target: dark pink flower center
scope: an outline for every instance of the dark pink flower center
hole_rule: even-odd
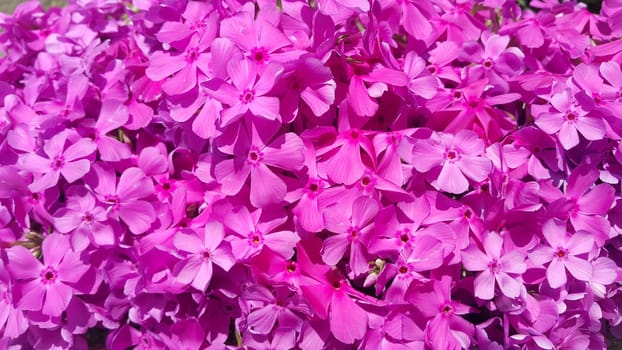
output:
[[[575,122],[578,118],[578,115],[574,112],[569,112],[566,116],[566,120],[571,123]]]
[[[256,248],[262,245],[263,245],[263,237],[262,233],[258,231],[255,231],[248,234],[248,244],[253,247]]]
[[[371,181],[370,177],[366,176],[363,176],[361,179],[361,184],[364,188],[365,187],[369,185],[370,185]]]
[[[406,233],[402,233],[399,237],[400,241],[404,243],[407,243],[410,239],[409,235]]]
[[[355,226],[348,228],[348,236],[349,240],[353,240],[358,239],[358,238],[360,234],[360,228]]]
[[[266,49],[262,47],[252,48],[250,55],[250,58],[258,63],[262,63],[266,62],[269,56],[269,55]]]
[[[254,90],[247,89],[246,88],[240,96],[240,100],[244,103],[248,103],[252,102],[255,96],[255,94]]]
[[[494,65],[494,62],[490,59],[486,59],[483,63],[483,67],[487,69],[491,69]]]
[[[82,218],[82,220],[87,224],[91,224],[94,220],[94,216],[89,212],[85,212]]]
[[[196,48],[190,48],[186,54],[186,61],[190,63],[197,61],[199,57],[199,50]]]
[[[263,158],[263,154],[260,150],[256,149],[251,149],[248,154],[248,162],[252,164],[256,164],[260,162]]]
[[[454,149],[450,149],[446,151],[445,155],[445,159],[450,162],[452,162],[456,161],[460,159],[460,155],[458,151]]]
[[[501,267],[497,260],[495,259],[493,259],[493,260],[489,262],[488,267],[491,272],[495,274],[500,272],[501,271]]]
[[[561,247],[558,247],[556,253],[555,251],[555,256],[560,259],[566,258],[568,254],[568,251],[565,249]]]
[[[477,99],[473,99],[468,102],[468,106],[473,109],[478,108],[480,105],[480,101]]]
[[[53,170],[59,170],[64,167],[65,161],[63,156],[56,156],[52,161],[52,162],[51,166]]]
[[[41,279],[42,284],[52,284],[56,282],[57,276],[57,271],[53,268],[48,266],[43,271],[42,270],[40,275]]]
[[[295,262],[290,262],[287,266],[287,271],[290,273],[294,273],[296,270],[297,269],[296,264]]]

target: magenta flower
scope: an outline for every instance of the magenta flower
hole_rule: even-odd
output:
[[[548,134],[556,134],[563,148],[567,150],[571,149],[579,144],[579,133],[588,140],[599,140],[605,135],[605,127],[603,121],[597,116],[591,115],[589,110],[586,110],[576,101],[572,97],[569,90],[565,90],[553,95],[550,100],[551,106],[547,110],[538,106],[534,106],[535,124]]]
[[[269,11],[263,11],[254,19],[254,10],[241,13],[236,16],[229,17],[220,24],[220,33],[221,37],[230,39],[242,50],[252,65],[263,65],[271,63],[274,61],[273,57],[278,50],[292,44],[285,35],[275,25],[272,18],[269,17]]]
[[[495,281],[502,293],[509,298],[515,298],[520,295],[522,286],[521,282],[516,277],[526,271],[525,257],[517,250],[502,253],[503,247],[503,239],[498,233],[490,232],[484,239],[484,252],[474,245],[472,245],[462,252],[462,262],[465,268],[470,271],[483,271],[474,279],[475,296],[484,300],[489,300],[493,298],[495,293]]]
[[[227,272],[235,262],[230,246],[223,242],[224,232],[222,225],[217,222],[212,221],[205,224],[202,235],[194,230],[184,230],[177,234],[174,239],[174,246],[188,256],[176,264],[173,270],[177,280],[182,283],[191,285],[202,292],[206,290],[212,278],[214,264],[220,267]]]
[[[280,286],[275,287],[272,291],[267,288],[260,285],[253,285],[245,292],[244,299],[250,301],[258,301],[264,303],[263,307],[253,309],[249,314],[247,318],[250,333],[258,334],[269,334],[277,322],[279,330],[287,330],[291,332],[295,332],[300,331],[304,322],[303,317],[311,314],[308,306],[302,300],[301,296],[296,293],[292,293],[290,289],[286,287]]]
[[[155,81],[161,81],[166,79],[161,88],[168,94],[175,95],[184,93],[190,90],[197,85],[198,77],[201,71],[206,76],[209,72],[209,62],[207,50],[214,37],[212,32],[212,35],[205,35],[201,36],[193,35],[189,43],[183,52],[177,54],[173,54],[159,51],[154,53],[149,68],[144,72],[148,77]],[[211,21],[207,24],[215,27],[216,17],[211,17]]]
[[[282,80],[286,83],[284,95],[281,100],[281,109],[283,112],[284,121],[289,121],[294,119],[299,112],[300,100],[302,100],[315,116],[320,116],[326,113],[335,100],[335,94],[336,84],[328,67],[324,66],[322,62],[310,56],[303,56],[299,60],[292,74]]]
[[[337,265],[346,253],[349,247],[349,263],[354,275],[359,275],[368,271],[368,260],[365,254],[368,237],[373,231],[373,224],[372,220],[378,211],[378,203],[374,200],[367,197],[359,197],[352,203],[351,209],[340,204],[327,209],[324,213],[324,219],[326,223],[326,228],[334,234],[324,240],[322,248],[322,258],[325,263],[331,265]],[[337,206],[342,206],[343,210],[335,210]]]
[[[214,171],[215,178],[222,186],[222,190],[225,194],[233,195],[237,194],[250,176],[250,201],[256,207],[261,207],[281,201],[287,193],[286,183],[267,166],[289,170],[297,170],[301,168],[304,160],[302,139],[292,133],[276,135],[275,124],[257,123],[241,123],[236,126],[232,126],[229,130],[234,132],[227,135],[236,144],[219,147],[222,152],[233,156],[233,158],[224,160],[216,164]]]
[[[311,277],[314,281],[301,286],[302,294],[318,317],[323,320],[329,319],[330,331],[337,340],[346,344],[351,344],[356,340],[363,337],[368,326],[369,318],[367,312],[358,305],[353,298],[366,299],[363,295],[352,288],[347,281],[339,276],[337,272],[322,264],[319,254],[319,241],[307,242],[306,250],[301,244],[297,248],[299,266],[304,273]]]
[[[573,277],[581,281],[589,281],[593,272],[593,268],[590,262],[578,256],[588,253],[593,249],[594,241],[590,234],[584,231],[577,232],[568,237],[565,227],[565,223],[551,219],[546,222],[543,226],[543,234],[547,244],[542,244],[535,247],[529,254],[529,258],[535,265],[543,265],[549,261],[549,264],[546,270],[546,277],[549,284],[552,288],[558,288],[564,286],[567,282],[566,271],[570,272]]]
[[[113,245],[116,241],[114,230],[110,224],[105,209],[97,204],[95,198],[91,193],[84,191],[81,194],[78,190],[76,194],[68,198],[66,207],[62,208],[55,212],[54,226],[60,233],[68,233],[73,232],[72,239],[73,244],[81,247],[85,247],[89,241],[99,246]]]
[[[292,231],[273,231],[277,228],[286,220],[286,217],[280,217],[272,213],[258,209],[251,214],[246,207],[239,207],[234,209],[225,217],[224,222],[225,226],[234,232],[235,236],[230,236],[231,240],[231,246],[233,254],[237,260],[245,260],[259,253],[265,247],[285,258],[289,258],[293,255],[295,246],[300,238]]]
[[[422,287],[423,286],[416,286],[410,289],[407,297],[410,302],[418,306],[424,316],[428,319],[425,329],[425,341],[427,345],[436,350],[447,349],[457,350],[470,347],[470,338],[474,331],[474,326],[459,316],[469,312],[469,307],[452,299],[451,294],[451,285],[452,281],[449,276],[442,276],[441,280],[433,280]]]
[[[44,240],[42,250],[44,258],[42,262],[38,261],[28,249],[18,246],[7,249],[8,264],[11,274],[18,283],[19,299],[18,304],[23,310],[38,311],[45,315],[56,317],[60,316],[66,309],[73,297],[75,284],[85,275],[89,268],[81,262],[79,254],[71,250],[66,239],[59,235],[50,235]]]
[[[39,192],[49,188],[57,184],[61,174],[69,183],[73,183],[82,177],[89,171],[91,162],[84,158],[92,154],[96,148],[94,143],[88,139],[79,139],[66,148],[64,147],[69,136],[67,132],[61,132],[46,142],[43,149],[47,158],[41,156],[33,153],[22,154],[19,159],[18,165],[21,169],[42,175],[29,185],[29,189],[34,192]]]
[[[256,66],[246,59],[230,61],[227,66],[227,71],[232,81],[233,85],[229,84],[218,78],[213,79],[202,84],[206,92],[215,99],[229,106],[229,108],[224,109],[221,114],[221,118],[222,126],[226,126],[232,123],[249,111],[257,117],[272,120],[280,120],[279,107],[279,99],[276,97],[266,96],[270,91],[283,70],[282,66],[276,63],[267,65],[263,72],[259,75]]]
[[[153,206],[143,198],[153,195],[154,191],[153,181],[149,178],[145,176],[144,172],[139,168],[129,168],[122,173],[117,184],[114,172],[110,169],[99,167],[94,167],[94,175],[97,176],[97,182],[93,189],[98,199],[102,202],[107,204],[111,212],[113,217],[119,217],[127,224],[131,232],[137,234],[143,233],[147,231],[156,218]]]
[[[417,171],[425,173],[433,170],[439,177],[431,181],[433,185],[442,190],[457,194],[465,192],[469,186],[468,178],[477,182],[485,180],[492,169],[490,160],[479,156],[484,150],[484,145],[474,132],[464,130],[459,132],[454,136],[450,134],[433,135],[430,139],[417,142],[413,148],[412,163]]]

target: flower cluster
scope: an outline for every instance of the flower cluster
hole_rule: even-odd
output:
[[[221,349],[606,349],[608,339],[622,334],[622,2],[605,0],[598,15],[575,1],[532,0],[528,9],[511,0],[132,0],[71,0],[68,6],[44,11],[36,0],[19,5],[13,15],[0,15],[0,229],[0,348]]]

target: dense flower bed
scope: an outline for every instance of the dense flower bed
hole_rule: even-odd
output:
[[[243,347],[249,349],[605,349],[607,337],[622,336],[622,199],[620,186],[622,173],[622,2],[605,0],[600,14],[592,14],[582,3],[532,0],[528,10],[512,0],[325,0],[291,1],[73,0],[66,8],[44,11],[36,1],[20,5],[13,15],[0,15],[0,221],[0,348],[221,349]]]

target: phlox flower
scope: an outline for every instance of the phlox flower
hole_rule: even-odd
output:
[[[233,159],[225,159],[216,164],[214,170],[215,179],[222,185],[222,190],[225,194],[234,195],[240,191],[246,181],[250,176],[250,201],[256,207],[261,207],[281,201],[287,193],[286,183],[267,166],[289,170],[299,170],[303,165],[304,157],[302,140],[293,133],[276,134],[276,123],[254,122],[240,123],[229,128],[229,133],[219,140],[224,143],[219,147],[221,152],[232,155]],[[224,144],[225,140],[233,143]]]
[[[483,181],[493,169],[490,160],[479,156],[484,150],[484,143],[473,131],[463,130],[454,135],[445,133],[439,135],[435,134],[429,139],[416,142],[413,149],[411,162],[416,170],[423,173],[433,171],[439,177],[432,180],[432,184],[444,191],[457,194],[465,192],[469,186],[468,178],[475,181]]]
[[[328,319],[330,331],[337,340],[346,344],[352,344],[355,340],[360,339],[365,335],[369,320],[367,312],[355,300],[370,302],[369,298],[354,289],[338,272],[323,264],[319,252],[321,242],[316,239],[305,242],[304,246],[300,244],[297,247],[298,261],[300,268],[307,276],[311,277],[312,281],[301,285],[302,294],[316,315],[323,320]]]
[[[73,232],[72,239],[73,244],[83,248],[87,245],[89,241],[99,246],[111,245],[115,243],[116,239],[113,227],[108,221],[107,213],[104,208],[97,204],[95,197],[89,192],[76,189],[68,199],[66,207],[62,208],[55,212],[54,217],[54,227],[61,233],[68,233]]]
[[[258,334],[269,334],[272,330],[277,322],[279,330],[287,330],[291,332],[299,332],[304,322],[303,317],[311,314],[310,310],[300,295],[283,286],[276,286],[272,290],[260,285],[254,285],[245,291],[244,299],[248,301],[254,301],[264,303],[263,307],[253,308],[247,317],[248,326],[251,333]]]
[[[124,171],[117,182],[116,177],[112,169],[96,166],[92,175],[91,183],[95,183],[92,187],[97,198],[108,206],[109,214],[112,217],[119,217],[127,224],[131,232],[137,234],[144,233],[156,219],[154,208],[145,198],[153,195],[154,191],[153,181],[145,175],[141,169],[136,167],[129,168]]]
[[[569,90],[565,90],[553,95],[550,100],[550,106],[547,110],[541,106],[533,106],[536,125],[548,134],[557,135],[559,141],[564,149],[568,150],[578,145],[580,141],[579,137],[579,133],[588,140],[592,141],[601,139],[605,134],[605,126],[601,118],[595,115],[590,114],[590,110],[586,110],[579,101],[574,100]]]
[[[222,111],[221,116],[221,125],[226,126],[237,120],[249,111],[256,117],[271,120],[280,120],[279,107],[279,98],[271,96],[266,96],[273,87],[283,70],[282,66],[278,63],[274,63],[267,65],[261,75],[258,74],[257,67],[247,59],[231,60],[227,65],[227,71],[231,79],[232,85],[219,78],[212,79],[202,84],[207,94],[211,96],[215,99],[229,106]]]
[[[462,252],[462,261],[465,268],[470,271],[481,271],[474,280],[475,296],[484,300],[489,300],[493,298],[495,293],[495,284],[499,286],[502,293],[509,298],[515,298],[519,296],[521,291],[521,282],[515,277],[526,271],[525,257],[517,250],[503,252],[503,239],[497,232],[490,232],[483,239],[484,252],[474,244]]]
[[[89,171],[91,162],[85,158],[94,153],[96,146],[90,139],[79,139],[66,148],[65,146],[69,136],[67,132],[61,132],[53,137],[45,143],[43,150],[47,158],[34,153],[30,153],[22,154],[19,159],[18,166],[20,169],[43,175],[36,179],[28,186],[31,191],[35,192],[39,192],[54,186],[58,183],[61,173],[68,183],[73,183],[82,177]]]
[[[269,7],[264,5],[266,8],[255,17],[254,10],[247,7],[245,11],[241,12],[235,16],[230,17],[223,20],[220,26],[220,36],[229,39],[233,42],[242,50],[249,61],[253,65],[262,66],[278,60],[274,56],[281,56],[276,51],[291,45],[290,41],[281,31],[278,27],[278,16],[272,16],[276,10],[273,6]]]
[[[469,347],[474,330],[473,325],[459,316],[469,312],[469,307],[452,299],[451,294],[451,289],[452,279],[448,276],[442,276],[440,280],[433,280],[422,286],[418,285],[413,285],[409,290],[407,294],[407,300],[418,306],[422,313],[428,319],[425,329],[425,342],[431,349],[438,350],[457,350]]]
[[[19,297],[18,304],[21,309],[31,311],[38,311],[45,315],[57,317],[64,312],[72,299],[75,291],[74,286],[87,272],[89,267],[80,260],[79,253],[74,252],[69,246],[67,239],[60,235],[54,234],[45,238],[42,245],[43,261],[37,260],[30,251],[20,246],[13,247],[7,250],[8,263],[10,272],[17,282],[18,293]]]
[[[202,235],[195,229],[191,229],[183,230],[174,236],[174,246],[186,255],[180,262],[176,264],[173,270],[177,280],[182,283],[191,285],[198,290],[205,291],[209,284],[213,274],[213,265],[216,264],[227,272],[235,262],[230,246],[226,243],[222,243],[225,234],[221,223],[211,221],[205,224]]]
[[[337,204],[331,208],[327,208],[324,214],[324,219],[326,223],[326,228],[334,234],[325,239],[322,248],[322,258],[325,263],[331,265],[337,265],[349,249],[349,263],[354,275],[360,275],[368,270],[368,260],[365,253],[368,242],[369,236],[373,231],[373,224],[372,220],[378,211],[378,204],[375,200],[368,197],[359,197],[353,201],[350,207],[346,206],[339,210],[336,209],[344,204]]]
[[[535,247],[529,254],[529,258],[535,265],[543,265],[549,262],[546,272],[547,281],[552,288],[558,288],[564,286],[567,282],[566,270],[576,279],[582,281],[589,281],[593,272],[593,268],[590,262],[578,256],[588,253],[593,249],[594,241],[591,235],[584,231],[579,231],[573,234],[569,237],[565,228],[565,223],[558,221],[555,219],[551,219],[544,223],[542,230],[547,244],[542,244]]]
[[[172,54],[160,51],[154,53],[148,69],[144,72],[151,80],[158,81],[167,80],[162,84],[162,88],[167,94],[176,95],[184,93],[190,90],[197,85],[198,75],[201,71],[205,76],[210,72],[209,67],[209,57],[207,51],[215,33],[211,33],[214,35],[205,35],[201,36],[193,35],[188,45],[183,52],[176,54]],[[216,17],[211,17],[211,26],[216,26]]]
[[[293,120],[298,114],[301,100],[305,103],[315,116],[320,116],[327,112],[335,100],[335,94],[336,84],[329,68],[327,67],[319,60],[310,56],[303,56],[297,62],[293,72],[284,74],[282,81],[284,82],[284,93],[281,99],[281,107],[284,122]]]
[[[272,213],[258,209],[250,213],[246,207],[238,207],[231,210],[229,214],[224,217],[224,225],[236,234],[230,236],[231,249],[236,260],[245,260],[257,254],[266,247],[285,258],[290,258],[294,252],[293,250],[299,239],[296,233],[287,230],[274,232],[286,219],[286,217],[275,215],[278,213]]]

